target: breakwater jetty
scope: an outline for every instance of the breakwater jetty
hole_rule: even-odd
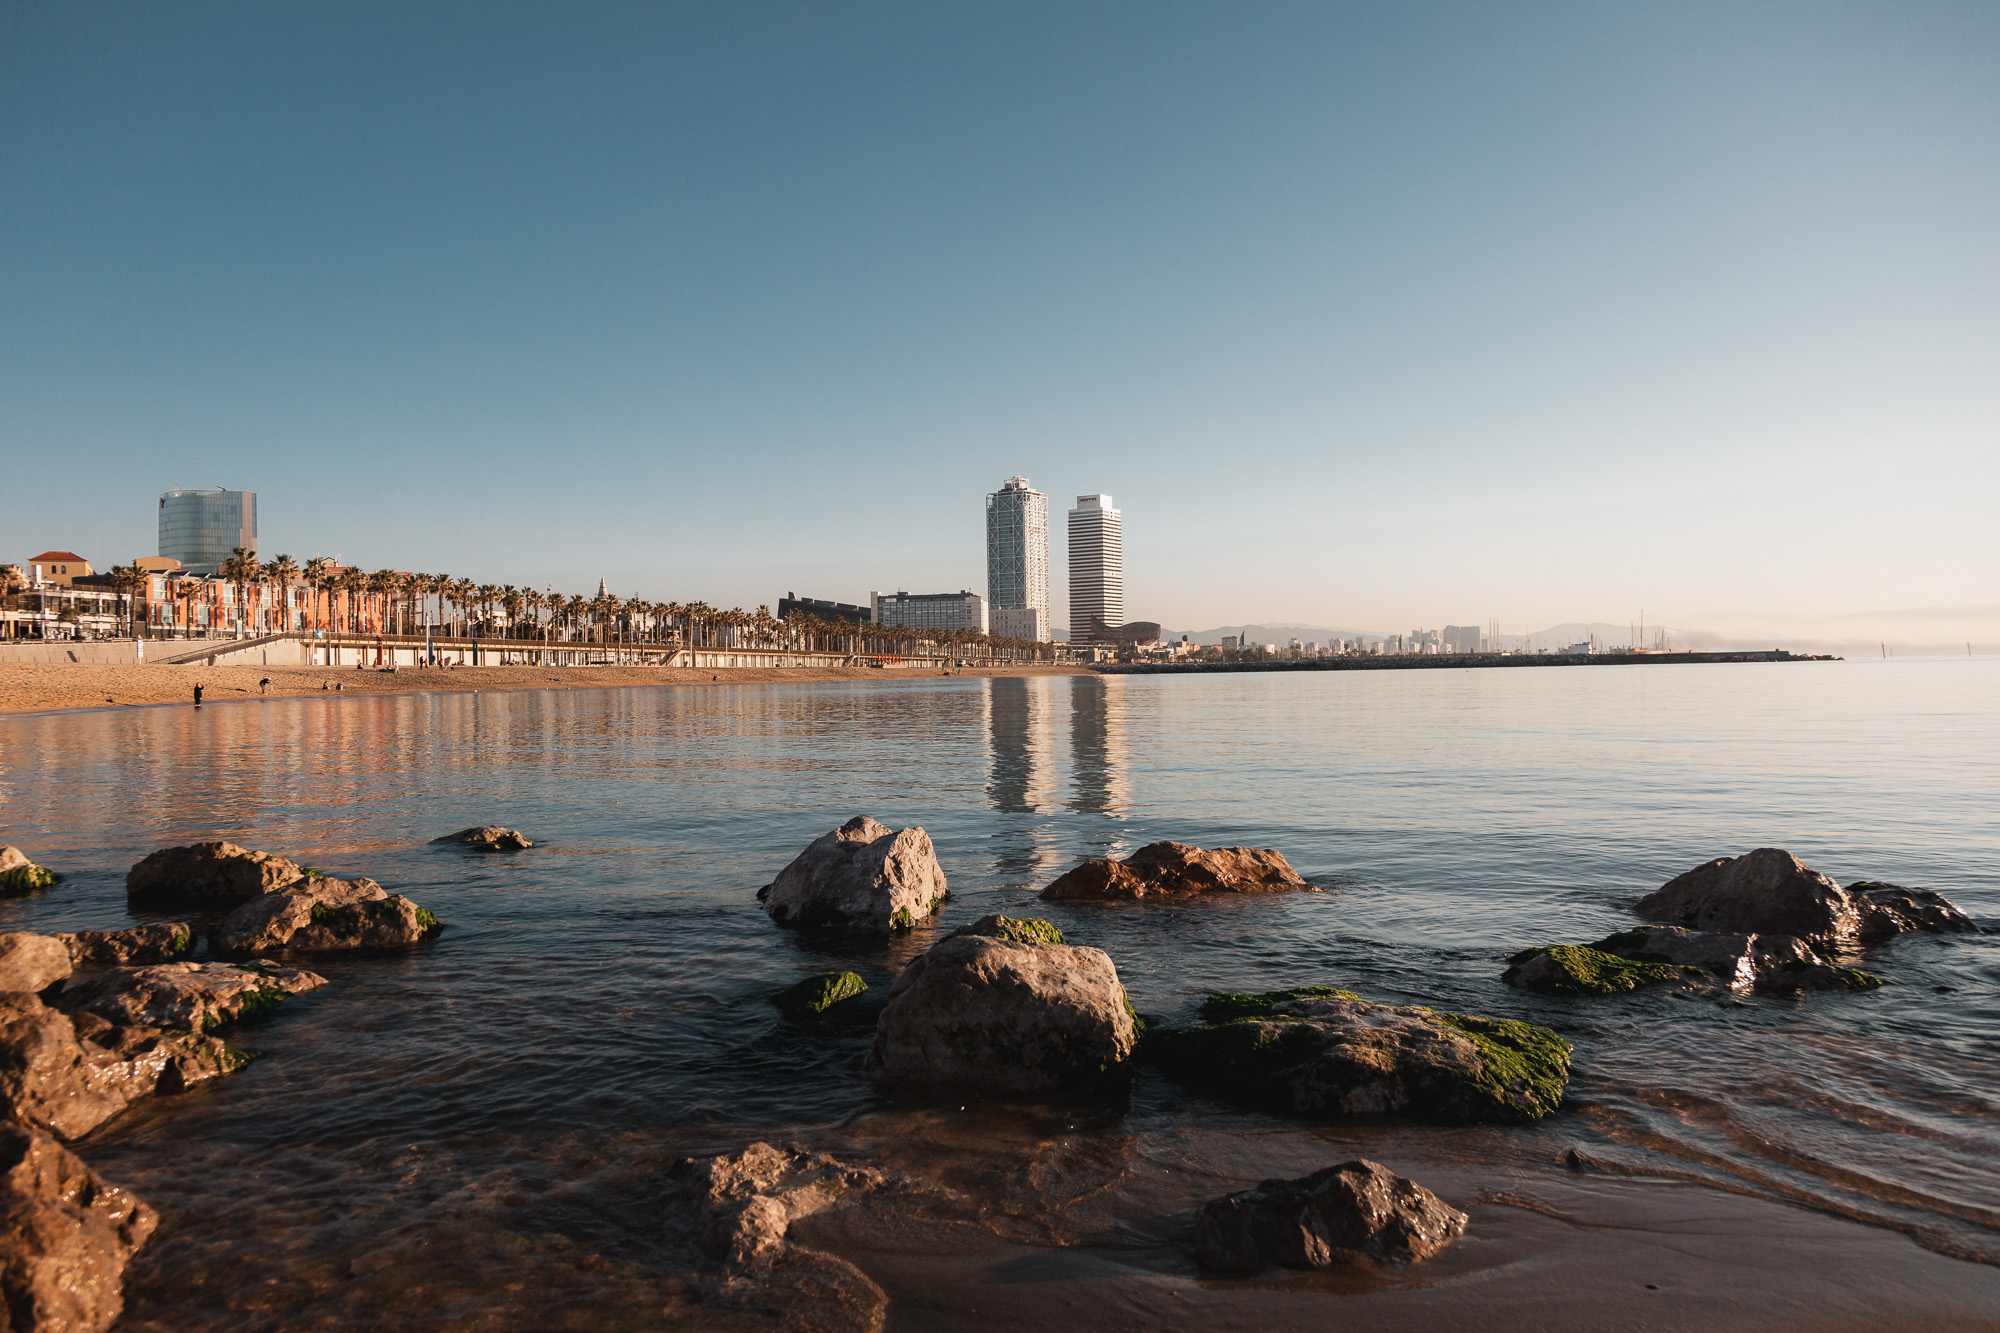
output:
[[[1528,654],[1462,653],[1427,655],[1336,656],[1315,658],[1211,662],[1103,664],[1094,669],[1103,674],[1200,674],[1246,672],[1306,671],[1408,670],[1476,668],[1514,668],[1658,664],[1841,661],[1833,655],[1796,654],[1780,649],[1746,652],[1640,652],[1585,654],[1543,653]]]

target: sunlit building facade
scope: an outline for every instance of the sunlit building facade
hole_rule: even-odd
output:
[[[1035,614],[1008,616],[1006,633],[1007,637],[1047,641],[1052,638],[1047,497],[1032,488],[1025,476],[1008,477],[1001,489],[987,496],[986,508],[989,587],[988,604],[996,623],[1001,613],[1023,611]]]
[[[1124,599],[1122,553],[1122,516],[1108,494],[1078,496],[1076,507],[1068,512],[1070,642],[1090,643],[1094,623],[1116,626],[1124,623]]]
[[[160,495],[158,513],[158,554],[179,561],[183,570],[191,574],[214,574],[239,546],[254,555],[257,549],[256,493],[225,490],[176,489]]]

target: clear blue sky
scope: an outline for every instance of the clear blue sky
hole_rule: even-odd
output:
[[[2000,5],[974,4],[10,3],[0,11],[0,560],[68,546],[105,565],[153,550],[157,491],[218,484],[260,492],[263,549],[480,578],[756,606],[789,590],[850,601],[874,589],[983,589],[982,493],[1021,472],[1052,496],[1061,616],[1062,512],[1079,492],[1110,491],[1126,514],[1129,613],[1187,628],[1259,618],[1392,629],[1499,618],[1512,631],[1566,619],[1793,625],[1900,615],[2000,633]]]

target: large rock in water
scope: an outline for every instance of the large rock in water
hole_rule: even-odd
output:
[[[858,816],[816,840],[757,894],[770,918],[780,926],[805,929],[836,928],[884,932],[907,929],[934,913],[947,894],[946,879],[927,833],[917,826],[894,831],[866,815]]]
[[[1231,1194],[1204,1204],[1196,1219],[1195,1250],[1202,1265],[1225,1273],[1252,1274],[1275,1264],[1291,1268],[1323,1268],[1361,1258],[1404,1264],[1425,1260],[1463,1233],[1468,1219],[1424,1187],[1371,1160],[1356,1159],[1293,1181],[1267,1180],[1254,1189]]]
[[[1882,986],[1881,978],[1857,969],[1827,963],[1804,941],[1794,936],[1697,931],[1675,926],[1653,926],[1621,932],[1589,946],[1593,950],[1642,963],[1664,964],[1701,969],[1712,983],[1738,992],[1819,989],[1869,990]]]
[[[1783,849],[1761,848],[1736,858],[1718,858],[1681,875],[1639,901],[1634,910],[1648,919],[1704,931],[1796,937],[1814,946],[1829,947],[1866,943],[1907,931],[1971,930],[1973,925],[1957,907],[1937,893],[1863,881],[1850,892]]]
[[[318,878],[265,895],[236,908],[210,936],[210,948],[222,954],[375,952],[401,950],[421,944],[442,929],[435,915],[401,895],[390,895],[371,879],[359,878],[352,881]]]
[[[1273,849],[1229,847],[1206,850],[1186,844],[1168,841],[1146,845],[1124,860],[1090,859],[1058,878],[1038,895],[1049,900],[1098,901],[1140,898],[1148,896],[1223,892],[1244,893],[1318,890],[1298,876],[1283,856]]]
[[[35,863],[16,846],[0,846],[0,897],[22,895],[54,885],[60,879],[55,873]]]
[[[55,999],[56,1006],[68,1014],[91,1013],[118,1027],[156,1028],[204,1034],[224,1025],[268,1016],[289,997],[326,985],[324,978],[312,972],[257,962],[243,965],[215,962],[178,962],[86,973],[71,979]]]
[[[1444,1123],[1530,1121],[1548,1115],[1560,1105],[1568,1079],[1570,1045],[1547,1029],[1522,1022],[1371,1003],[1350,992],[1314,987],[1259,994],[1211,994],[1201,1007],[1206,1026],[1149,1034],[1147,1049],[1171,1077],[1221,1097],[1248,1105],[1312,1116],[1396,1113]]]
[[[124,1190],[109,1185],[45,1132],[19,1123],[0,1125],[0,1326],[21,1333],[100,1333],[122,1314],[122,1279],[127,1262],[153,1231],[158,1220],[152,1210]]]
[[[172,962],[185,958],[192,950],[195,938],[192,924],[187,922],[159,922],[141,926],[113,931],[84,931],[53,936],[66,947],[72,963],[78,967],[122,966]]]
[[[220,912],[308,877],[306,869],[286,858],[249,850],[223,840],[155,851],[130,869],[126,883],[128,905],[141,910]]]
[[[498,826],[477,826],[431,840],[436,844],[452,844],[465,846],[474,850],[491,852],[524,850],[534,846],[533,842],[516,831]]]
[[[1052,925],[989,916],[939,942],[909,965],[892,986],[866,1066],[869,1075],[885,1082],[926,1083],[1030,1093],[1096,1083],[1126,1067],[1136,1042],[1138,1023],[1110,957],[1098,949],[1065,945]]]

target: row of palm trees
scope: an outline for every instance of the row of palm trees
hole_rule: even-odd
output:
[[[1018,660],[1052,660],[1055,646],[958,630],[914,630],[825,619],[801,612],[779,621],[768,610],[720,609],[703,602],[659,602],[601,592],[595,597],[480,582],[450,575],[341,567],[322,555],[300,563],[283,553],[264,563],[243,547],[219,566],[218,577],[235,588],[235,624],[251,632],[316,631],[538,642],[546,646],[588,644],[637,650],[736,648],[847,654],[999,655]],[[192,625],[192,603],[205,592],[200,579],[171,579],[170,595],[189,606],[180,623]],[[133,587],[143,585],[145,574],[128,569]],[[293,590],[306,592],[305,605],[299,606]]]

